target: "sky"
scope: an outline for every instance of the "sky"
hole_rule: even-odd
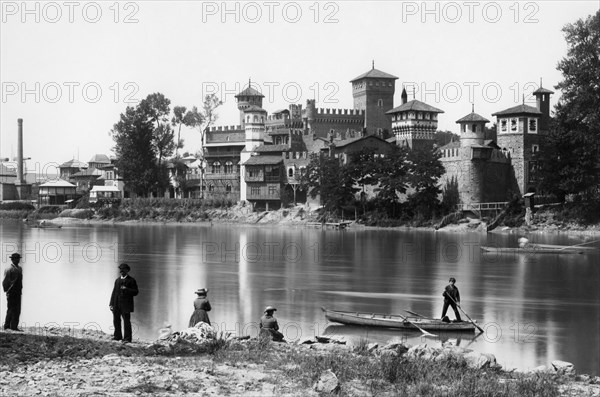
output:
[[[479,114],[493,121],[491,114],[523,102],[534,105],[532,94],[543,78],[543,86],[552,89],[563,78],[555,66],[568,50],[561,28],[600,10],[600,0],[588,1],[472,1],[441,2],[431,1],[272,1],[240,2],[204,1],[73,1],[41,2],[2,1],[0,35],[0,158],[17,156],[17,119],[24,119],[24,154],[27,170],[41,174],[55,172],[58,165],[74,158],[86,162],[98,153],[113,155],[112,128],[123,111],[155,91],[165,94],[173,106],[201,106],[204,95],[214,93],[225,103],[219,108],[217,125],[240,124],[234,95],[245,87],[249,81],[264,94],[263,107],[269,112],[314,98],[320,108],[353,108],[350,80],[372,68],[397,76],[394,105],[398,107],[403,84],[412,97],[444,110],[437,129],[458,132],[456,120],[471,112],[471,103]],[[184,151],[196,152],[201,144],[198,131],[184,128],[181,135],[185,142]],[[553,106],[560,97],[558,91],[550,98]]]

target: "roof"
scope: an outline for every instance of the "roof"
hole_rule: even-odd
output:
[[[396,136],[392,136],[392,137],[386,139],[386,142],[391,143],[395,143],[397,139]]]
[[[85,170],[83,170],[72,175],[70,176],[73,177],[82,177],[97,176],[101,176],[103,172],[93,167],[92,167]]]
[[[104,192],[118,192],[120,191],[117,186],[100,186],[96,185],[92,187],[91,191],[94,192],[99,192],[97,191]]]
[[[439,148],[442,149],[449,149],[453,148],[460,147],[460,141],[452,141],[447,144]]]
[[[250,83],[247,88],[246,88],[235,96],[235,98],[242,96],[251,96],[264,97],[264,95],[257,90],[251,87]]]
[[[267,111],[260,107],[255,105],[251,105],[243,110],[245,111],[243,112],[252,112],[250,111],[257,112],[262,112],[267,113]]]
[[[375,135],[368,135],[366,136],[350,138],[342,140],[334,140],[333,144],[336,148],[340,148],[348,145],[362,140],[373,139],[379,140],[388,144],[390,144],[391,143]]]
[[[88,161],[91,163],[101,163],[110,164],[110,160],[107,155],[101,154],[96,154]]]
[[[288,145],[282,144],[278,144],[280,145],[261,145],[257,147],[252,151],[260,153],[269,152],[280,152],[287,151],[290,149]]]
[[[545,88],[544,89],[541,85],[538,89],[533,92],[533,94],[545,94],[545,93],[549,94],[553,94],[555,92]]]
[[[71,187],[75,188],[76,186],[66,181],[59,178],[58,179],[54,179],[44,183],[39,186],[41,187]]]
[[[360,79],[367,78],[373,78],[394,79],[398,79],[398,77],[392,75],[381,71],[373,67],[372,69],[367,72],[362,74],[354,79],[350,80],[350,82],[353,82]]]
[[[540,115],[542,114],[537,108],[523,104],[515,106],[498,112],[492,114],[492,116],[514,115],[523,114],[531,114]]]
[[[484,144],[485,146],[489,146],[497,149],[501,149],[500,148],[494,140],[484,140]]]
[[[476,113],[473,112],[469,114],[456,121],[456,123],[471,122],[486,122],[484,123],[490,122],[489,120],[481,116]]]
[[[290,113],[288,109],[280,109],[273,111],[272,114],[276,114],[283,113],[285,112]]]
[[[72,159],[60,165],[59,164],[59,168],[87,168],[87,164],[75,159]]]
[[[259,155],[257,156],[252,156],[243,164],[246,165],[273,165],[281,163],[283,160],[281,156],[265,155]]]
[[[393,109],[386,112],[386,114],[392,114],[404,111],[410,111],[408,110],[419,111],[423,111],[439,113],[444,113],[444,111],[440,109],[436,108],[418,100],[414,99]]]

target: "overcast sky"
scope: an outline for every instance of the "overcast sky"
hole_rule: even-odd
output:
[[[234,96],[251,80],[266,96],[262,106],[269,112],[315,98],[319,108],[353,108],[350,80],[373,67],[398,77],[394,105],[399,105],[402,86],[415,87],[415,97],[445,111],[440,117],[439,129],[457,132],[455,121],[470,112],[473,101],[476,112],[493,121],[491,113],[522,103],[522,94],[531,105],[530,95],[543,77],[543,86],[551,89],[562,78],[555,65],[567,52],[561,27],[594,13],[600,8],[600,0],[588,1],[490,2],[326,1],[204,2],[197,1],[69,2],[2,2],[0,77],[2,84],[0,119],[0,157],[12,157],[17,155],[17,118],[24,118],[24,153],[28,168],[43,171],[73,158],[87,162],[96,152],[111,155],[114,144],[109,132],[127,106],[157,91],[171,100],[171,106],[200,106],[204,95],[214,92],[224,100],[217,125],[239,124]],[[200,144],[198,131],[183,130],[186,151],[195,152]],[[553,105],[560,95],[552,96]]]

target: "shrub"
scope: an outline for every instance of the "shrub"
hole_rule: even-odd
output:
[[[35,209],[33,205],[31,203],[18,201],[19,202],[15,202],[1,203],[0,206],[0,210],[33,210]]]

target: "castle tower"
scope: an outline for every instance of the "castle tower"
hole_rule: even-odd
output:
[[[521,195],[525,194],[536,185],[536,181],[532,172],[535,164],[534,155],[540,148],[541,139],[540,134],[540,120],[542,116],[542,112],[536,108],[523,104],[491,114],[497,117],[497,143],[499,147],[506,151],[511,158],[511,162],[519,192],[514,192]]]
[[[267,116],[267,112],[259,106],[251,105],[244,109],[242,122],[245,130],[245,147],[240,154],[240,200],[247,200],[247,185],[245,181],[246,174],[246,170],[244,165],[250,158],[254,149],[264,143],[264,138],[266,133],[265,124]]]
[[[374,68],[373,62],[372,69],[351,80],[353,92],[354,104],[354,109],[365,110],[365,122],[364,126],[369,134],[373,134],[381,132],[385,129],[391,132],[391,122],[385,113],[393,108],[393,100],[395,89],[395,81],[397,77],[381,71]]]
[[[460,125],[460,143],[461,147],[467,147],[475,145],[483,145],[485,136],[485,124],[490,121],[474,112],[474,105],[471,113],[456,121],[456,123]]]
[[[444,111],[417,100],[411,100],[385,113],[391,116],[391,131],[396,135],[396,144],[400,146],[409,146],[411,149],[421,147],[432,146],[434,142],[438,124],[437,115],[444,112]]]
[[[540,87],[532,93],[536,98],[537,108],[541,113],[539,129],[541,133],[545,133],[549,130],[550,110],[550,95],[554,93],[553,91],[543,88],[541,78],[540,80]]]
[[[262,99],[265,97],[260,92],[253,88],[250,79],[248,85],[245,89],[235,96],[238,106],[240,113],[240,124],[243,128],[244,124],[244,111],[251,106],[256,106],[262,109]]]

